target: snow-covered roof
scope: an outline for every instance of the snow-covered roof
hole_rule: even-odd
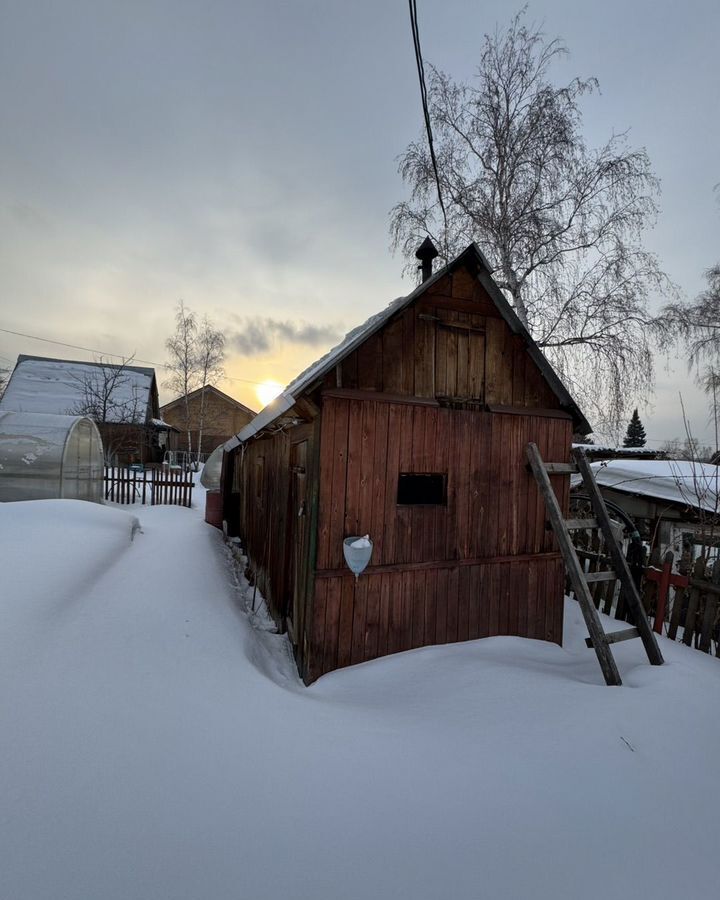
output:
[[[682,460],[611,460],[591,464],[597,483],[601,486],[625,493],[646,497],[713,512],[720,511],[719,493],[720,489],[720,468],[706,463],[698,463]]]
[[[590,453],[604,453],[621,454],[631,456],[642,456],[658,452],[645,447],[618,447],[611,445],[573,443],[571,447],[582,449]]]
[[[60,415],[77,414],[85,411],[86,386],[98,388],[103,370],[121,368],[110,364],[44,358],[20,355],[0,404],[0,409]],[[152,409],[152,387],[154,379],[154,369],[126,365],[113,390],[106,421],[144,423]]]
[[[401,311],[439,280],[469,260],[477,264],[481,274],[480,279],[505,321],[514,333],[521,335],[526,342],[529,355],[540,369],[548,384],[560,401],[572,414],[578,428],[584,434],[590,433],[591,429],[582,413],[491,277],[491,267],[477,245],[473,243],[453,261],[424,281],[410,294],[396,298],[383,309],[349,332],[340,343],[298,375],[275,400],[269,404],[235,436],[224,445],[226,451],[230,451],[260,431],[292,407],[299,396],[316,381],[325,375],[381,328],[392,316]]]

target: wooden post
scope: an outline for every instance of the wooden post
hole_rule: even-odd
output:
[[[702,652],[709,653],[710,649],[712,636],[715,624],[718,606],[718,595],[717,590],[720,583],[720,565],[716,562],[714,565],[711,581],[711,585],[708,585],[709,590],[705,595],[705,608],[703,618],[699,644],[699,648]]]
[[[660,547],[654,546],[651,552],[648,566],[643,573],[642,596],[642,602],[647,615],[654,615],[657,606],[658,584],[657,580],[648,577],[648,571],[659,571],[662,567]]]
[[[687,576],[672,573],[672,567],[675,555],[669,549],[664,556],[662,569],[648,568],[645,573],[645,577],[649,581],[657,583],[654,624],[653,629],[655,633],[662,634],[670,586],[684,588],[688,586],[689,580]]]
[[[693,634],[695,631],[695,624],[701,597],[701,587],[699,586],[705,574],[706,562],[704,557],[699,557],[696,561],[693,570],[693,576],[690,589],[688,593],[688,602],[683,633],[683,643],[690,647]]]

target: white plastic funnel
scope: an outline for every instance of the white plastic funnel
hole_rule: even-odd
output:
[[[362,536],[351,536],[343,540],[343,550],[345,559],[348,566],[355,575],[356,579],[366,568],[371,558],[373,549],[373,543],[368,537],[367,542],[367,546],[353,547],[353,543],[362,541]]]

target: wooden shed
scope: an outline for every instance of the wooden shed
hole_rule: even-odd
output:
[[[342,343],[294,380],[279,397],[224,446],[223,514],[229,534],[240,536],[249,558],[249,568],[280,627],[288,630],[301,675],[307,684],[331,670],[411,648],[496,635],[518,635],[562,643],[564,568],[551,531],[546,529],[544,504],[526,464],[525,446],[534,440],[546,460],[568,462],[573,431],[588,434],[590,426],[494,282],[487,261],[474,243],[448,266],[430,276],[426,259],[424,283],[348,334]],[[345,537],[368,534],[374,543],[370,564],[357,581],[344,563],[342,544]],[[554,486],[566,508],[569,494],[569,476],[553,476]]]

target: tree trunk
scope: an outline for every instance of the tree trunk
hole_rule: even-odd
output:
[[[198,426],[197,460],[197,464],[200,465],[200,460],[204,423],[204,414],[205,394],[204,387],[201,393]]]
[[[517,275],[510,262],[506,254],[503,252],[503,260],[502,269],[505,281],[512,298],[514,309],[518,317],[524,326],[529,330],[527,310],[522,293],[522,288],[518,280]]]

